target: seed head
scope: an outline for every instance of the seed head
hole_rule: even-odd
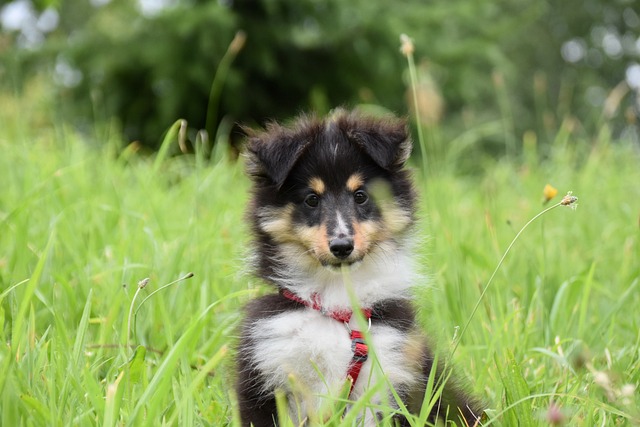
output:
[[[146,287],[146,286],[150,280],[150,278],[144,278],[138,282],[138,288],[142,289]]]
[[[238,31],[235,35],[231,43],[230,44],[228,49],[231,53],[236,54],[244,47],[247,37],[246,33],[243,31]]]
[[[578,197],[574,196],[573,196],[571,191],[569,191],[563,198],[560,204],[564,206],[572,206],[573,208],[577,207],[577,203]]]
[[[400,50],[403,55],[408,57],[409,56],[413,55],[414,50],[414,46],[413,41],[410,37],[405,34],[401,34],[400,38],[401,42],[401,46]]]

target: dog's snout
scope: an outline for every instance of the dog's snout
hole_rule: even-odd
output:
[[[329,242],[329,248],[332,254],[336,257],[340,259],[344,259],[348,257],[352,253],[354,249],[354,244],[352,238],[344,237],[341,237],[333,239]]]

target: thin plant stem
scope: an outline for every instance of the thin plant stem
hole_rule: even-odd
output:
[[[2,302],[6,295],[7,295],[12,291],[21,285],[28,282],[31,279],[27,278],[11,286],[4,291],[0,294],[0,303]]]
[[[223,86],[232,64],[234,60],[243,47],[246,41],[246,33],[242,31],[238,31],[228,47],[220,62],[214,76],[210,91],[206,116],[205,129],[215,143],[215,131],[217,127],[218,113],[218,105],[222,91]]]
[[[179,282],[190,278],[194,276],[194,275],[191,271],[185,275],[157,289],[144,298],[138,306],[133,314],[133,324],[134,334],[135,334],[137,319],[137,314],[140,309],[144,303],[156,294],[174,284]],[[133,307],[133,300],[132,302],[132,309]],[[131,317],[131,311],[130,313],[130,319]],[[135,295],[134,298],[135,300]]]
[[[148,283],[150,279],[146,278],[138,282],[137,289],[132,299],[128,316],[127,325],[127,334],[126,349],[130,348],[131,326],[131,322],[133,313],[133,309],[136,300],[139,294],[145,287]]]
[[[426,178],[428,168],[427,149],[420,117],[419,110],[418,95],[417,91],[418,83],[418,79],[413,54],[414,47],[413,42],[406,34],[401,34],[401,40],[402,44],[401,51],[407,58],[412,92],[414,112],[419,144],[421,152],[422,158],[423,173]]]
[[[195,275],[191,272],[159,288],[152,292],[146,297],[140,303],[135,311],[134,316],[138,315],[137,314],[137,313],[145,302],[157,293],[174,284],[183,280],[189,279]]]
[[[468,319],[460,333],[455,343],[451,353],[451,357],[455,353],[464,334],[468,328],[486,293],[493,280],[508,254],[520,236],[528,227],[534,221],[548,212],[560,206],[564,206],[573,205],[577,201],[577,197],[572,196],[570,191],[561,201],[547,208],[540,212],[528,221],[519,231],[513,239],[505,251],[483,289]]]
[[[135,335],[137,313],[141,307],[146,301],[157,293],[176,283],[194,276],[195,275],[191,272],[157,289],[144,298],[138,306],[134,313],[133,309],[135,305],[135,302],[141,290],[145,288],[150,279],[146,278],[138,282],[138,288],[135,293],[131,303],[128,317],[127,328],[128,332],[127,335],[127,339],[126,348],[130,348],[130,338],[132,330],[131,325],[132,317],[133,319],[133,332]]]

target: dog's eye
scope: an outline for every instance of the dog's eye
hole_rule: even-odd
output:
[[[357,204],[361,204],[365,203],[368,199],[368,195],[363,191],[361,190],[354,192],[354,199]]]
[[[304,201],[307,206],[312,207],[317,207],[319,203],[319,198],[316,194],[310,193],[312,194],[307,195]]]

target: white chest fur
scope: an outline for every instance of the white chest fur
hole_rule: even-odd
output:
[[[256,322],[250,332],[254,347],[254,361],[258,369],[264,376],[266,390],[280,389],[294,395],[297,400],[298,411],[305,413],[317,411],[322,407],[323,396],[338,396],[345,384],[348,366],[353,356],[349,331],[345,325],[310,308],[306,308],[281,314]],[[376,324],[375,319],[371,326],[368,343],[370,350],[370,356],[363,366],[350,398],[354,400],[361,396],[365,389],[380,381],[387,381],[393,385],[410,385],[418,379],[413,367],[416,361],[407,361],[407,335],[387,325]],[[383,396],[376,396],[377,401]]]

